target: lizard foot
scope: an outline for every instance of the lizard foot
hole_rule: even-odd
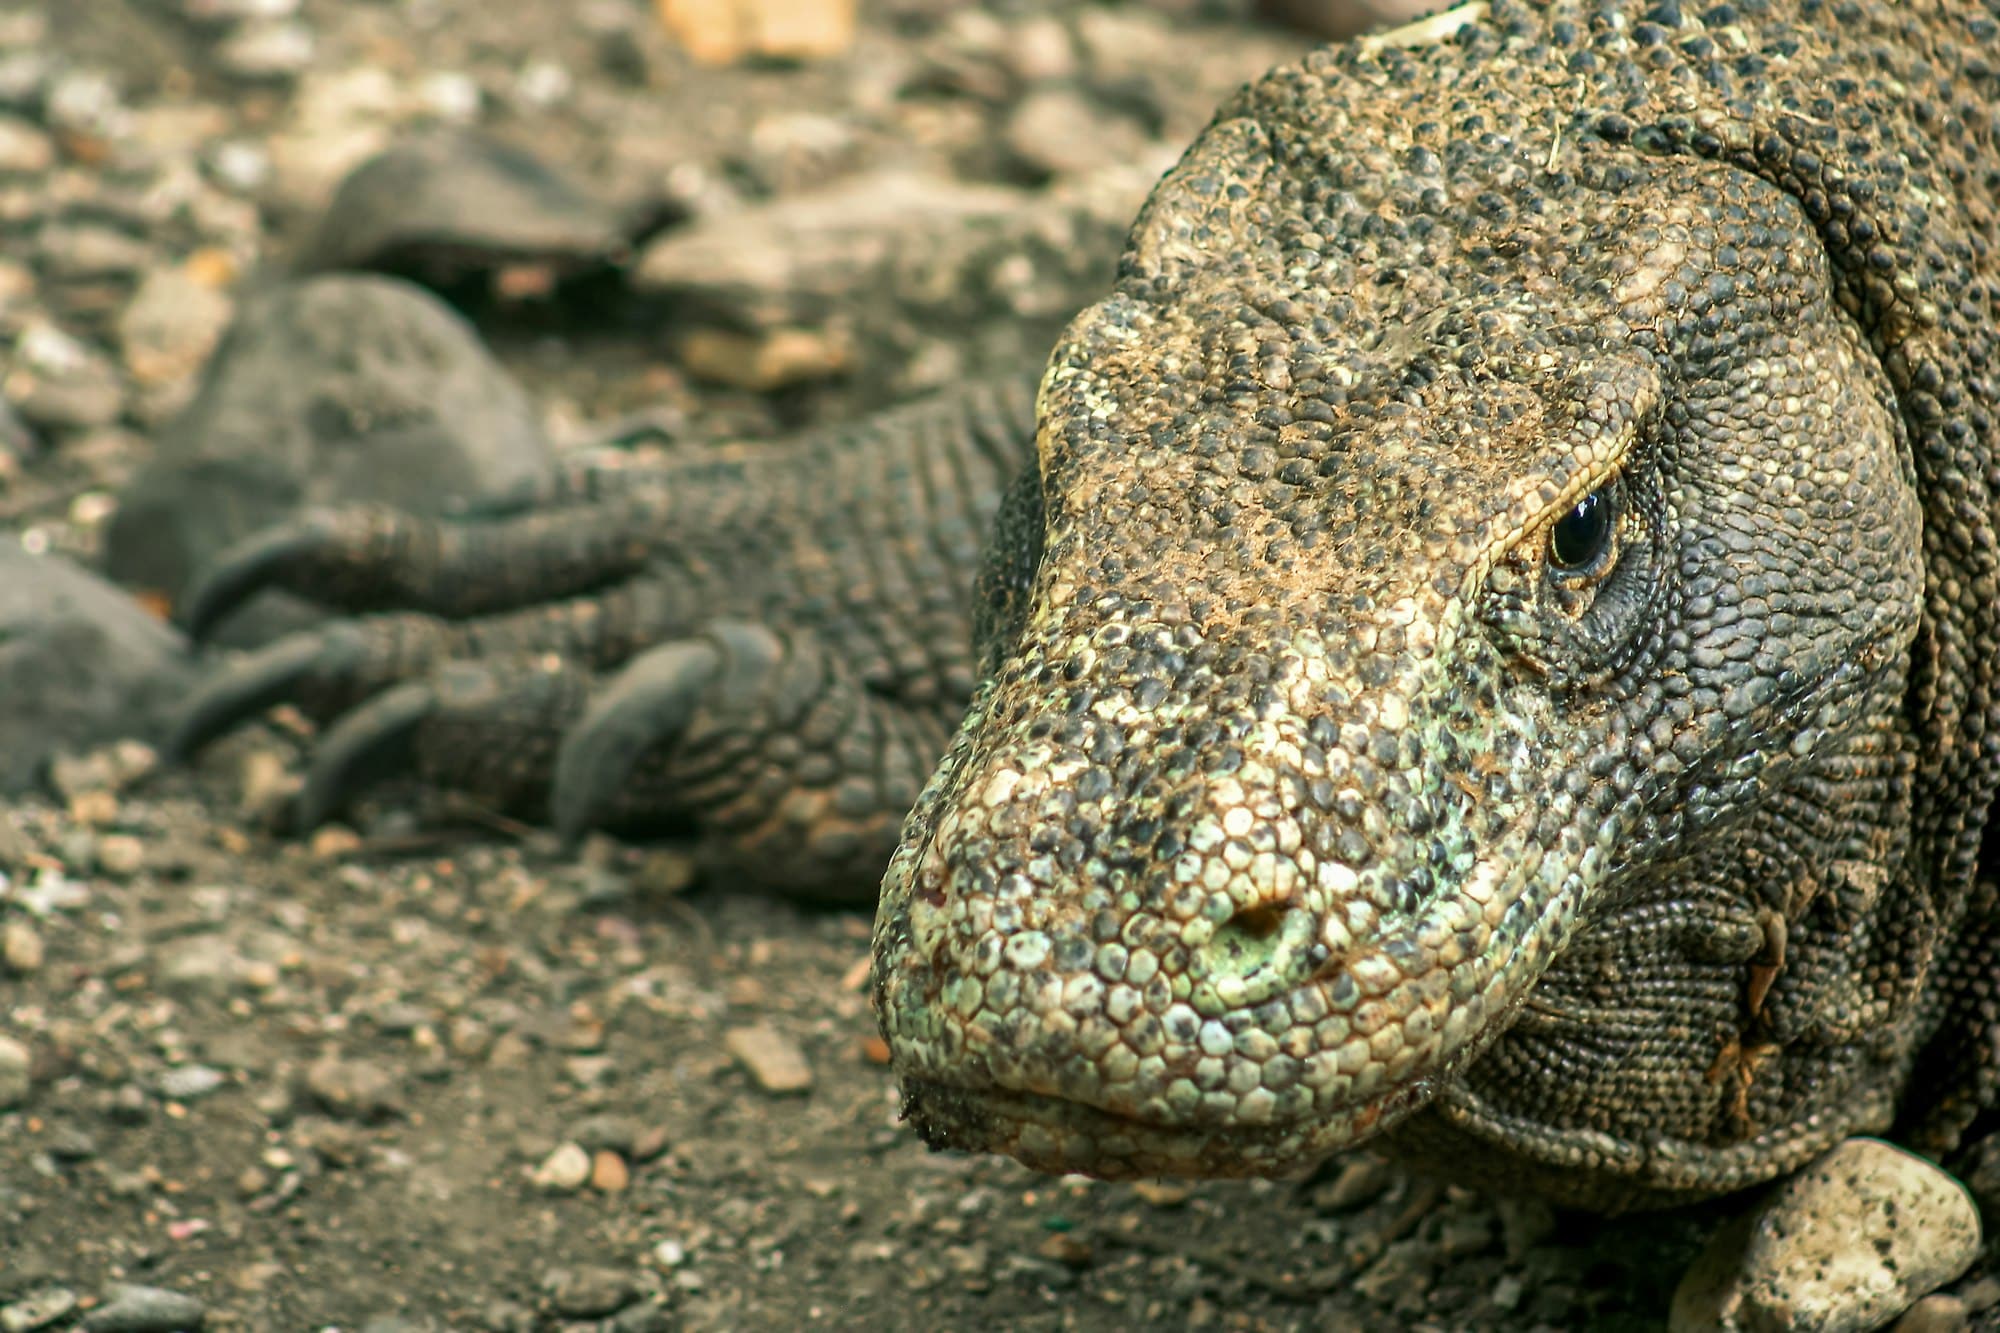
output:
[[[726,445],[646,468],[607,467],[560,475],[527,509],[434,519],[373,505],[307,512],[237,544],[191,582],[179,615],[197,639],[265,589],[298,594],[351,615],[227,665],[185,703],[168,752],[181,759],[275,704],[293,704],[324,725],[297,811],[307,825],[334,816],[382,776],[407,771],[530,818],[547,817],[571,840],[590,828],[693,833],[713,870],[817,897],[872,900],[901,823],[973,690],[968,608],[980,537],[997,507],[1003,479],[1033,454],[1032,385],[983,383],[780,445]]]

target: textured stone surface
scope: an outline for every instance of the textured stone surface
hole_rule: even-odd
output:
[[[520,262],[541,262],[569,269],[607,262],[625,244],[619,217],[557,169],[524,150],[489,136],[460,131],[441,131],[404,140],[362,163],[343,180],[299,262],[307,270],[361,269],[382,271],[430,283],[447,283],[464,274]]]
[[[0,793],[17,793],[35,783],[54,748],[78,749],[125,736],[152,736],[169,710],[197,677],[182,636],[150,614],[124,592],[62,557],[30,555],[18,542],[0,537]]]
[[[1783,1185],[1755,1211],[1719,1229],[1677,1290],[1671,1313],[1672,1333],[1724,1330],[1728,1333],[1851,1333],[1878,1328],[1910,1308],[1919,1297],[1956,1278],[1973,1262],[1981,1243],[1980,1218],[1965,1188],[1930,1163],[1880,1140],[1856,1139],[1843,1143]]]
[[[162,434],[153,459],[123,492],[106,540],[106,569],[122,583],[172,598],[197,566],[227,545],[307,504],[373,500],[434,514],[468,501],[530,491],[548,474],[548,451],[532,406],[461,319],[420,288],[386,277],[326,276],[274,288],[249,300],[221,345],[193,402]]]

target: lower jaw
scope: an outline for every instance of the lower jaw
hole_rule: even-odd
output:
[[[1105,1179],[1285,1177],[1302,1173],[1321,1159],[1373,1132],[1373,1127],[1330,1136],[1328,1122],[1204,1127],[1166,1127],[1053,1096],[990,1088],[974,1090],[920,1079],[904,1081],[903,1114],[930,1147],[1009,1155],[1033,1169],[1053,1174],[1082,1174]]]

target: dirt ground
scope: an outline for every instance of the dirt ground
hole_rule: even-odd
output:
[[[868,919],[695,884],[679,849],[596,843],[569,857],[548,836],[411,789],[387,789],[352,821],[303,840],[269,834],[258,815],[307,753],[297,729],[278,724],[230,738],[189,771],[147,775],[144,753],[114,746],[59,765],[52,790],[0,812],[0,1328],[71,1328],[131,1283],[192,1298],[209,1329],[306,1330],[1193,1328],[1636,1329],[1662,1326],[1672,1286],[1711,1221],[1703,1215],[1604,1222],[1428,1183],[1362,1154],[1304,1181],[1120,1186],[1034,1176],[1008,1162],[930,1154],[902,1126],[863,990]],[[152,269],[223,258],[245,276],[283,257],[358,155],[419,123],[478,124],[532,148],[612,199],[664,197],[698,221],[747,213],[892,165],[1047,199],[1097,174],[1169,160],[1226,90],[1306,43],[1222,5],[1179,0],[1152,6],[881,0],[803,60],[746,54],[707,66],[640,0],[50,0],[0,9],[0,226],[14,242],[0,274],[9,337],[46,320],[103,349],[122,303]],[[569,316],[488,324],[487,337],[543,407],[558,445],[646,404],[679,422],[666,446],[832,417],[952,374],[985,346],[960,326],[876,342],[863,322],[845,374],[805,382],[713,384],[689,373],[685,348]],[[0,472],[0,522],[30,544],[92,557],[114,497],[188,387],[112,357],[112,410],[41,404],[37,445]],[[84,264],[48,210],[72,200],[142,249],[126,266]],[[88,201],[152,188],[179,163],[197,180],[182,209],[121,214]]]

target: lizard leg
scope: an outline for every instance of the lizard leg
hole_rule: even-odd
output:
[[[457,660],[446,662],[423,677],[394,684],[338,718],[316,746],[295,809],[296,826],[307,830],[335,817],[370,786],[387,778],[410,772],[464,791],[503,810],[537,813],[546,800],[549,773],[564,726],[581,712],[596,676],[590,671],[549,655],[511,657],[497,661]]]
[[[719,622],[643,653],[608,680],[553,657],[448,662],[426,676],[391,686],[336,721],[317,746],[298,804],[298,822],[307,828],[334,816],[375,780],[405,771],[528,815],[552,806],[557,828],[570,840],[599,825],[630,831],[698,830],[710,870],[816,897],[852,897],[868,891],[945,736],[931,709],[916,709],[868,691],[809,633],[779,633],[752,622]]]
[[[344,610],[412,609],[454,618],[490,613],[584,593],[637,572],[652,552],[639,536],[647,527],[627,511],[647,505],[645,494],[631,494],[493,519],[452,521],[420,517],[378,505],[312,511],[245,539],[219,557],[182,598],[181,620],[197,640],[255,593],[277,587]]]
[[[601,594],[458,622],[416,612],[393,612],[367,616],[288,636],[255,652],[211,679],[183,705],[164,749],[170,759],[186,758],[246,719],[278,703],[292,703],[320,721],[334,717],[388,687],[419,676],[448,659],[546,654],[598,669],[618,664],[642,645],[680,630],[680,606],[668,584],[644,579]]]
[[[571,838],[594,826],[628,828],[693,817],[708,835],[707,859],[716,871],[818,897],[870,895],[906,815],[946,739],[946,726],[933,708],[915,707],[871,691],[816,636],[743,622],[717,622],[698,637],[665,644],[635,659],[607,684],[563,741],[555,766],[552,806],[557,828]]]
[[[329,724],[314,745],[301,810],[308,822],[329,816],[381,775],[407,770],[537,818],[554,809],[571,836],[589,828],[696,831],[716,869],[816,896],[872,896],[900,824],[973,688],[968,626],[971,579],[1006,478],[1033,458],[1031,384],[983,384],[784,443],[720,444],[656,466],[578,472],[528,499],[528,510],[434,521],[378,508],[319,512],[248,540],[191,585],[181,617],[199,633],[260,589],[287,589],[359,614],[227,665],[184,706],[168,754],[180,758],[271,705],[288,701]]]

